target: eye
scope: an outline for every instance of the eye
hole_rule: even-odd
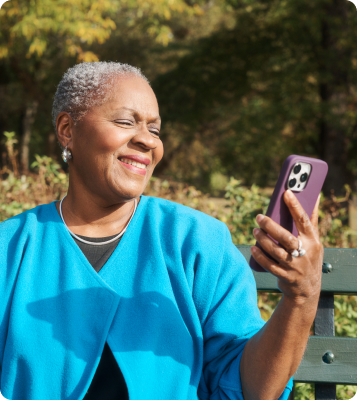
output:
[[[150,129],[149,131],[153,134],[157,136],[160,136],[160,131],[156,129]]]
[[[114,123],[121,125],[129,126],[133,126],[134,125],[134,121],[126,120],[115,120]]]
[[[160,127],[156,124],[148,124],[147,128],[150,132],[151,133],[157,136],[160,136]]]

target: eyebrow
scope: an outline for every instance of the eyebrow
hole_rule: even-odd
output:
[[[137,110],[123,106],[123,107],[120,108],[115,111],[124,110],[122,109],[130,111],[137,115],[140,113]],[[157,116],[153,118],[152,117],[151,121],[161,121],[161,117],[159,116]]]

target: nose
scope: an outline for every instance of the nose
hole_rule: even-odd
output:
[[[154,134],[151,133],[145,125],[141,125],[136,132],[136,134],[132,137],[131,142],[135,145],[139,145],[139,146],[149,150],[152,149],[156,148],[157,144],[157,139],[156,139]]]

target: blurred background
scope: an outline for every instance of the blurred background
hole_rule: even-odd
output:
[[[157,168],[156,175],[190,183],[205,191],[222,190],[230,176],[237,176],[246,185],[257,184],[264,187],[274,185],[283,160],[292,153],[322,158],[329,163],[329,173],[325,186],[325,193],[343,194],[346,183],[354,190],[357,177],[357,96],[356,92],[357,64],[357,13],[354,5],[346,0],[180,0],[100,0],[95,2],[87,0],[12,0],[5,3],[0,12],[0,132],[16,132],[19,169],[26,173],[38,153],[60,161],[60,155],[50,117],[52,101],[56,86],[67,68],[81,61],[119,61],[139,66],[148,77],[158,97],[163,121],[163,138],[166,150],[165,157]]]
[[[219,218],[229,226],[235,244],[254,244],[252,231],[257,213],[265,211],[284,159],[291,153],[321,158],[330,165],[320,212],[320,233],[325,247],[357,247],[357,215],[353,193],[357,190],[357,10],[348,0],[96,0],[12,0],[5,3],[0,12],[0,221],[42,203],[60,199],[65,194],[68,180],[51,120],[51,108],[56,87],[65,71],[74,64],[85,61],[118,61],[140,67],[151,83],[158,97],[163,124],[162,137],[165,148],[165,155],[145,193],[179,202]],[[336,335],[357,337],[357,297],[336,296]],[[264,319],[269,317],[278,299],[272,295],[260,295],[259,303]],[[310,399],[313,395],[313,386],[299,385],[296,392],[296,399]],[[340,386],[338,399],[352,398],[357,388]]]

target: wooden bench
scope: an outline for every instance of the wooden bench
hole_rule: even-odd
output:
[[[349,338],[335,337],[334,320],[334,294],[357,294],[357,249],[346,249],[326,248],[324,254],[321,296],[314,324],[314,335],[310,337],[303,359],[294,377],[295,382],[315,383],[315,400],[336,400],[336,384],[357,385],[357,338]],[[276,278],[271,274],[254,272],[258,291],[265,292],[280,292],[277,286]],[[250,246],[237,246],[248,261],[250,257]],[[293,399],[293,393],[289,398]]]

